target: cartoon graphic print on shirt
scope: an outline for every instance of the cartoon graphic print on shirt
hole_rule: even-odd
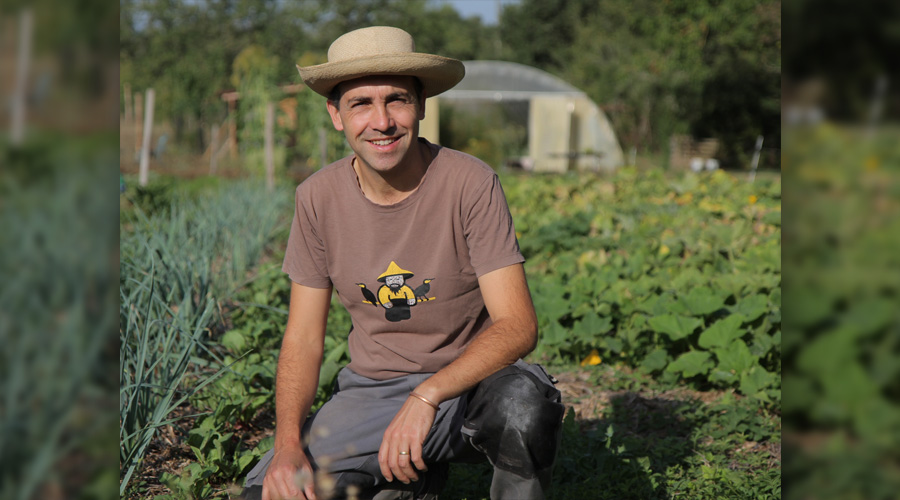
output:
[[[364,298],[363,302],[370,304],[376,307],[381,306],[385,309],[385,318],[390,321],[397,322],[411,318],[410,308],[418,303],[432,300],[436,297],[426,297],[430,290],[430,284],[434,278],[424,279],[422,284],[414,290],[407,284],[407,280],[413,277],[414,273],[401,268],[392,260],[386,271],[376,279],[382,284],[375,293],[368,289],[365,283],[356,283],[360,287]]]

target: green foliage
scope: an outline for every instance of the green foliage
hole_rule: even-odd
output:
[[[700,137],[718,137],[722,142],[721,158],[730,166],[746,165],[757,134],[765,135],[767,145],[780,144],[780,1],[759,2],[750,0],[724,2],[589,0],[526,0],[503,9],[500,27],[506,58],[555,73],[584,91],[604,108],[624,146],[658,151],[666,149],[671,133],[692,133]]]
[[[596,348],[603,360],[595,384],[611,390],[637,391],[647,383],[653,391],[666,391],[679,384],[726,391],[713,406],[682,398],[671,404],[659,399],[639,400],[664,413],[649,420],[627,397],[617,398],[599,423],[567,421],[554,482],[555,498],[667,498],[676,494],[697,498],[778,498],[779,477],[762,464],[762,453],[733,454],[744,443],[777,441],[777,421],[765,410],[780,405],[780,216],[780,182],[761,179],[751,184],[725,173],[666,175],[661,172],[625,169],[610,177],[582,174],[561,176],[505,175],[502,180],[516,224],[543,336],[534,359],[571,367]],[[270,438],[248,446],[248,432],[260,416],[272,411],[277,353],[286,323],[291,281],[280,271],[286,224],[277,231],[263,231],[278,239],[272,256],[244,251],[236,254],[251,255],[227,281],[226,292],[192,293],[192,297],[212,297],[221,308],[224,328],[203,331],[204,345],[184,379],[197,386],[213,375],[217,379],[189,396],[188,402],[200,413],[186,439],[197,460],[178,474],[161,478],[175,496],[222,497],[224,486],[239,480],[273,444]],[[153,242],[165,236],[175,247],[193,248],[174,228],[200,205],[212,207],[202,212],[218,214],[218,203],[250,207],[266,198],[251,190],[242,196],[233,186],[204,182],[149,190],[144,204],[155,206],[153,216],[123,215],[127,231],[151,230],[141,238]],[[330,315],[315,407],[327,400],[336,373],[346,362],[350,317],[335,298]],[[195,273],[191,283],[218,290],[196,256],[211,253],[192,248],[183,255],[164,249],[158,272]],[[453,468],[449,498],[476,498],[488,491],[489,468]],[[636,368],[637,375],[607,380],[614,364]],[[243,214],[228,224],[241,227],[245,218],[255,223],[269,216]],[[285,198],[277,208],[257,208],[282,215],[291,213]],[[192,226],[192,240],[205,241],[198,226]],[[131,247],[123,230],[123,263]],[[191,192],[201,200],[188,202],[181,192]],[[233,234],[228,241],[255,239]],[[181,310],[170,308],[170,323]],[[196,312],[200,303],[183,306]],[[610,477],[620,478],[610,490]]]
[[[479,103],[476,110],[460,106],[441,106],[439,118],[440,122],[440,141],[443,146],[465,152],[478,158],[495,168],[501,168],[505,159],[525,156],[527,152],[527,132],[526,127],[512,118],[510,107],[499,104],[494,105]]]
[[[121,258],[120,291],[120,424],[121,492],[125,491],[134,472],[158,428],[171,422],[170,413],[226,369],[217,355],[206,347],[204,338],[216,318],[219,302],[227,298],[244,283],[245,273],[257,263],[290,206],[286,192],[269,193],[257,184],[243,182],[195,199],[164,195],[165,190],[148,189],[155,214],[147,215],[135,199],[131,200],[131,215],[121,217],[126,221],[120,240]],[[221,367],[185,388],[184,381],[198,371],[196,354],[201,348],[209,355],[204,364]],[[158,208],[157,198],[172,200],[168,211]]]
[[[661,172],[625,169],[608,178],[583,173],[557,177],[505,176],[504,185],[517,228],[543,336],[535,355],[539,359],[578,362],[596,348],[603,359],[620,359],[655,373],[668,373],[714,387],[733,387],[762,401],[775,402],[780,399],[780,218],[770,215],[780,213],[780,183],[767,180],[751,184],[723,172],[702,175],[686,174],[664,176]]]

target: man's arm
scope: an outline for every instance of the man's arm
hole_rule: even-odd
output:
[[[273,500],[288,498],[314,498],[313,471],[308,459],[305,455],[301,439],[301,430],[315,397],[323,354],[325,330],[331,297],[331,288],[320,289],[307,287],[292,282],[288,320],[277,365],[276,386],[276,427],[274,455],[264,480],[262,500]],[[311,479],[302,490],[295,484],[295,474],[304,469]]]
[[[460,357],[414,389],[416,393],[437,404],[460,395],[499,370],[514,363],[534,349],[537,341],[537,320],[522,264],[516,264],[487,273],[479,278],[479,285],[493,324],[473,340]],[[424,402],[415,398],[409,398],[386,430],[379,453],[382,472],[390,482],[395,477],[403,483],[418,479],[413,466],[420,470],[426,468],[422,459],[422,446],[437,412]],[[400,455],[400,451],[409,451],[409,455]]]

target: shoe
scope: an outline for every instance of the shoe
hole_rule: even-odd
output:
[[[427,472],[420,475],[419,481],[398,487],[391,484],[389,488],[383,489],[373,496],[371,500],[439,500],[439,494],[445,485],[449,474],[449,463],[445,463],[430,464]]]

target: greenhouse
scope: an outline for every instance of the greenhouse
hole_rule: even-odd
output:
[[[527,135],[519,156],[506,159],[507,164],[518,166],[527,170],[561,172],[572,170],[612,170],[623,165],[623,153],[613,130],[603,111],[583,92],[551,74],[525,65],[501,61],[465,61],[466,75],[458,85],[449,91],[429,100],[426,117],[421,126],[421,135],[435,142],[440,142],[439,131],[440,118],[438,110],[461,109],[471,113],[500,107],[511,127],[520,126]]]

